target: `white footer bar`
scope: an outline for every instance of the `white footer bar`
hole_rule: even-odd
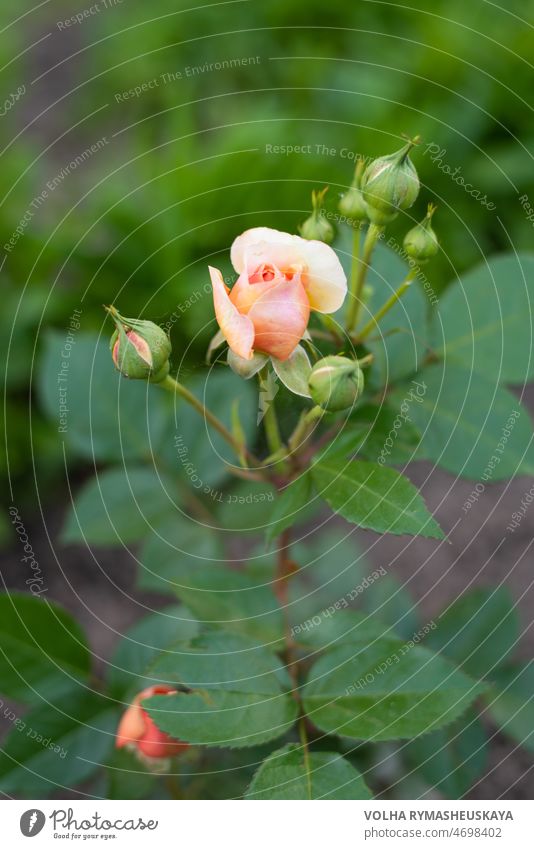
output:
[[[486,802],[428,801],[378,802],[348,801],[286,802],[202,801],[111,801],[106,800],[62,801],[9,801],[0,802],[1,845],[7,847],[45,847],[76,843],[80,845],[146,846],[148,841],[159,849],[189,845],[197,847],[231,847],[235,849],[288,849],[293,846],[366,847],[370,849],[433,847],[487,847],[520,849],[534,846],[533,804],[527,801]],[[33,837],[36,843],[29,844],[28,839]]]

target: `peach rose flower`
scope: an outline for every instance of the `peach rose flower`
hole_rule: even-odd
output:
[[[173,756],[186,749],[189,744],[172,738],[158,728],[148,714],[140,705],[143,700],[155,695],[164,695],[175,694],[177,691],[165,685],[157,685],[145,689],[136,696],[133,703],[127,708],[120,721],[116,736],[116,748],[130,747],[137,750],[143,755],[150,758],[163,758]]]
[[[284,361],[292,354],[306,331],[311,310],[323,313],[333,313],[342,306],[347,290],[346,276],[334,251],[322,241],[309,240],[265,227],[258,227],[246,231],[234,240],[231,250],[232,265],[239,276],[231,290],[225,285],[220,270],[210,267],[216,318],[223,335],[232,351],[244,360],[252,360],[255,350]]]

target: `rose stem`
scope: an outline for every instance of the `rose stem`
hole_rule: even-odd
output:
[[[412,282],[418,271],[418,267],[416,265],[408,274],[405,279],[398,288],[388,299],[385,303],[361,330],[357,336],[357,342],[360,342],[368,336],[371,331],[375,328],[383,317],[401,298],[406,290],[411,286]]]
[[[265,402],[263,421],[267,442],[271,456],[279,454],[286,450],[281,438],[275,407],[274,397]],[[259,372],[260,391],[268,392],[268,370],[265,368]],[[276,463],[281,469],[283,464]]]
[[[246,454],[254,463],[258,463],[257,459],[247,449],[240,445],[223,423],[208,409],[183,385],[169,375],[165,379],[158,384],[156,384],[176,395],[180,396],[185,400],[218,431],[233,449],[239,458],[245,449]]]
[[[307,438],[310,432],[310,426],[313,426],[316,420],[322,417],[324,411],[320,406],[316,406],[302,413],[298,423],[289,439],[288,444],[291,452],[297,451],[301,445]]]
[[[308,787],[308,794],[311,799],[311,773],[309,755],[309,747],[306,729],[306,718],[299,689],[298,660],[295,656],[295,644],[287,611],[288,599],[288,581],[296,569],[288,554],[291,544],[291,529],[286,529],[278,539],[278,553],[277,566],[275,578],[274,591],[281,608],[284,625],[285,655],[286,664],[292,684],[292,695],[298,705],[299,713],[298,728],[302,747]]]
[[[351,298],[349,304],[347,320],[347,332],[350,334],[357,324],[361,303],[361,299],[364,285],[369,266],[371,256],[376,243],[384,228],[371,222],[367,231],[363,247],[363,254],[361,259],[355,255],[353,257],[350,288],[350,294]]]

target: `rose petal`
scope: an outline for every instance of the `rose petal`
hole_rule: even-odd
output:
[[[254,303],[266,292],[285,279],[281,274],[272,280],[254,283],[250,283],[248,274],[245,270],[238,278],[231,290],[228,297],[240,314],[247,314]]]
[[[145,714],[141,707],[137,704],[132,704],[125,712],[120,720],[116,735],[116,747],[121,748],[139,740],[143,736],[145,729]]]
[[[292,235],[266,227],[259,227],[249,229],[235,239],[231,248],[231,261],[235,271],[240,275],[245,268],[245,254],[251,247],[263,242],[270,244],[281,244],[292,245],[294,237]]]
[[[232,245],[231,254],[232,263],[236,271],[240,274],[246,269],[249,273],[263,262],[274,263],[283,273],[293,266],[297,271],[300,266],[304,266],[302,278],[313,310],[325,313],[335,312],[342,306],[347,290],[347,280],[339,259],[331,247],[320,241],[306,239],[269,228],[261,227],[248,230],[236,239]]]
[[[254,333],[254,325],[248,316],[241,315],[230,299],[220,271],[210,266],[209,268],[213,290],[214,304],[217,321],[226,340],[234,352],[245,359],[251,359],[253,355]]]
[[[307,269],[303,276],[303,281],[309,298],[311,309],[323,313],[332,313],[337,311],[343,304],[347,291],[347,279],[341,264],[334,250],[323,242],[315,240],[300,240],[305,243],[302,248]]]
[[[248,314],[253,323],[255,331],[255,339],[254,344],[257,349],[273,356],[282,361],[288,358],[298,344],[307,327],[310,310],[309,301],[305,290],[299,279],[285,280],[264,292],[260,298],[253,304]]]

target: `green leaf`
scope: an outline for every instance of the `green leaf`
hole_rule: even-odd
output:
[[[452,799],[461,799],[476,779],[485,771],[488,758],[488,741],[485,729],[475,713],[469,711],[466,716],[457,721],[444,730],[440,730],[408,743],[403,751],[408,764],[422,775],[431,787],[447,798]]]
[[[439,616],[436,629],[429,633],[426,645],[436,651],[440,651],[464,669],[467,673],[480,678],[493,675],[493,670],[501,664],[517,643],[520,635],[519,618],[511,596],[505,587],[493,589],[477,589],[464,594],[457,599]]]
[[[229,347],[227,355],[227,361],[232,371],[240,377],[246,380],[250,379],[256,375],[265,365],[268,361],[268,355],[260,353],[254,353],[251,360],[245,359],[236,354]]]
[[[286,610],[292,624],[296,626],[338,602],[340,607],[357,602],[368,585],[366,580],[375,570],[366,561],[356,537],[356,530],[351,524],[341,525],[336,518],[336,527],[332,528],[330,523],[323,522],[310,533],[306,533],[301,540],[297,540],[291,551],[292,558],[299,567],[299,571],[292,577],[289,583],[290,604]],[[370,579],[376,580],[376,576]]]
[[[159,525],[145,542],[138,560],[139,567],[138,586],[143,589],[167,594],[174,593],[179,583],[179,571],[200,571],[213,565],[213,561],[222,561],[222,551],[217,534],[211,529],[194,520],[183,516]]]
[[[172,483],[159,475],[153,467],[140,466],[112,468],[96,474],[77,494],[71,507],[62,531],[62,540],[66,543],[86,542],[97,545],[124,545],[139,541],[145,537],[150,528],[177,512],[174,500],[175,493]]]
[[[280,381],[293,393],[306,398],[311,398],[308,385],[308,379],[311,373],[311,366],[307,353],[301,345],[298,345],[288,359],[284,361],[279,360],[275,357],[271,357],[271,361],[275,372]]]
[[[225,532],[235,531],[240,533],[261,534],[267,526],[269,511],[276,498],[276,491],[273,485],[264,481],[240,481],[235,485],[221,493],[215,502],[217,509],[216,514],[217,522]]]
[[[295,633],[303,633],[308,629],[315,629],[318,619],[323,623],[322,628],[329,629],[330,618],[345,614],[348,607],[361,607],[370,614],[377,614],[383,633],[386,625],[392,625],[397,633],[406,637],[412,635],[418,626],[418,619],[413,601],[406,589],[382,567],[375,569],[366,560],[356,539],[356,531],[352,525],[340,526],[336,518],[336,529],[320,526],[316,533],[308,534],[291,548],[291,556],[299,569],[291,579],[289,586],[290,603],[286,610]],[[332,624],[332,631],[336,632],[336,625]]]
[[[299,513],[308,507],[311,496],[311,478],[309,474],[303,473],[283,489],[275,500],[269,519],[269,524],[266,531],[266,540],[268,545],[284,531],[299,521]]]
[[[366,561],[355,537],[355,529],[350,526],[349,534],[337,525],[335,530],[320,528],[318,533],[306,536],[304,540],[292,547],[292,558],[300,568],[291,579],[289,587],[290,603],[286,609],[295,634],[303,635],[308,630],[315,630],[317,623],[321,622],[321,630],[338,634],[338,639],[342,638],[342,630],[337,630],[338,616],[360,616],[352,611],[347,613],[347,608],[361,607],[370,614],[377,614],[382,634],[387,629],[385,625],[392,625],[398,634],[408,637],[417,630],[418,620],[413,602],[407,590],[382,567],[375,569]]]
[[[359,647],[363,645],[380,639],[385,636],[394,636],[390,627],[376,618],[358,611],[341,609],[332,614],[320,614],[305,621],[293,627],[292,635],[296,643],[319,650],[334,649],[343,644]]]
[[[140,620],[122,637],[109,662],[108,681],[110,692],[116,698],[122,697],[127,693],[140,691],[154,683],[148,671],[158,655],[164,650],[168,650],[180,643],[188,641],[198,634],[198,624],[181,604],[166,607]]]
[[[370,591],[373,584],[385,575],[385,569],[376,570],[366,561],[357,540],[355,527],[335,519],[335,528],[325,521],[312,531],[302,535],[302,540],[297,538],[291,549],[291,559],[298,568],[288,583],[288,601],[285,611],[295,639],[305,642],[305,632],[315,628],[318,621],[322,623],[324,630],[329,633],[331,619],[347,613],[347,609],[359,603],[364,595]],[[272,581],[272,556],[262,558],[264,550],[259,550],[256,556],[251,556],[246,567],[246,572],[260,584]],[[333,633],[339,633],[332,624]]]
[[[79,687],[74,691],[62,694],[57,704],[39,704],[34,710],[23,717],[12,721],[12,729],[0,754],[0,788],[4,793],[20,795],[24,798],[42,798],[55,792],[62,796],[77,784],[86,779],[107,759],[114,742],[114,734],[118,719],[118,712],[110,706],[110,702],[92,692]]]
[[[326,454],[313,465],[312,474],[315,485],[321,495],[335,512],[359,526],[383,533],[409,534],[443,539],[443,533],[427,509],[420,494],[410,481],[393,469],[364,461],[345,462],[339,458],[331,457]]]
[[[534,752],[534,660],[523,665],[518,664],[510,665],[495,675],[492,688],[486,697],[487,713],[502,731],[528,750]]]
[[[278,676],[280,665],[278,659],[260,644],[236,635],[216,631],[194,639],[188,648],[181,648],[172,655],[168,654],[155,664],[151,673],[167,683],[175,683],[191,691],[163,697],[156,696],[142,702],[157,725],[168,734],[194,744],[236,748],[257,745],[281,736],[293,725],[297,712],[296,702],[289,692],[282,692]]]
[[[142,381],[129,381],[120,377],[113,364],[107,343],[96,335],[78,332],[69,349],[65,351],[65,334],[49,330],[46,336],[44,349],[40,362],[38,384],[40,399],[45,411],[58,428],[57,438],[82,457],[104,461],[151,458],[155,444],[162,438],[172,404],[164,392]],[[60,405],[69,408],[65,414],[60,409]]]
[[[332,451],[347,456],[356,456],[375,462],[383,462],[387,465],[400,465],[415,459],[424,459],[424,454],[421,447],[421,434],[408,418],[402,416],[400,411],[393,407],[382,404],[380,407],[368,404],[356,410],[341,434],[332,444]]]
[[[161,537],[153,537],[144,547],[139,558],[142,568],[139,584],[142,588],[175,593],[201,622],[268,641],[280,640],[283,636],[283,622],[281,612],[268,582],[258,580],[241,571],[229,569],[225,559],[220,559],[220,563],[212,563],[213,559],[218,559],[216,550],[210,549],[210,534],[208,529],[200,527],[188,538],[181,533],[181,526],[176,523],[172,526],[161,530]]]
[[[485,375],[474,373],[463,366],[449,362],[426,368],[417,379],[426,387],[419,401],[410,404],[410,415],[422,434],[423,449],[427,457],[452,473],[475,480],[491,481],[509,478],[517,474],[534,474],[534,450],[532,444],[532,426],[529,415],[514,395],[496,384],[497,375],[490,372]],[[409,386],[397,388],[393,396],[397,401],[406,396]]]
[[[49,602],[44,597],[38,598],[18,593],[0,594],[0,692],[9,697],[24,702],[33,702],[54,697],[65,688],[71,688],[73,681],[86,679],[90,672],[91,658],[84,634],[72,617],[55,603]]]
[[[410,637],[417,631],[418,621],[412,602],[407,593],[403,592],[395,580],[381,574],[379,570],[372,570],[353,590],[330,604],[294,624],[292,628],[292,635],[297,642],[318,648],[332,648],[342,643],[361,645],[362,640],[370,641],[385,635]],[[364,611],[346,609],[347,603],[356,604],[361,598]],[[382,582],[386,582],[386,589],[369,598],[374,588],[379,586]]]
[[[373,615],[386,624],[391,625],[395,632],[403,637],[408,638],[417,631],[419,624],[416,606],[407,589],[393,576],[385,574],[368,586],[361,596],[362,606],[368,614]]]
[[[483,685],[470,679],[441,657],[416,644],[412,645],[391,637],[381,637],[370,643],[343,645],[328,652],[313,666],[303,693],[304,707],[311,721],[323,731],[364,740],[382,740],[413,737],[444,726],[455,720],[484,689]]]
[[[521,384],[534,377],[534,358],[532,354],[532,307],[534,299],[534,254],[510,254],[493,257],[466,273],[445,292],[440,301],[439,315],[434,323],[431,344],[435,351],[461,362],[466,367],[483,375],[492,374],[497,381]]]
[[[301,746],[290,744],[272,753],[261,765],[245,795],[245,799],[264,800],[289,800],[334,799],[352,800],[372,798],[372,794],[365,784],[361,774],[342,757],[338,754],[329,752],[311,752],[306,760]]]

